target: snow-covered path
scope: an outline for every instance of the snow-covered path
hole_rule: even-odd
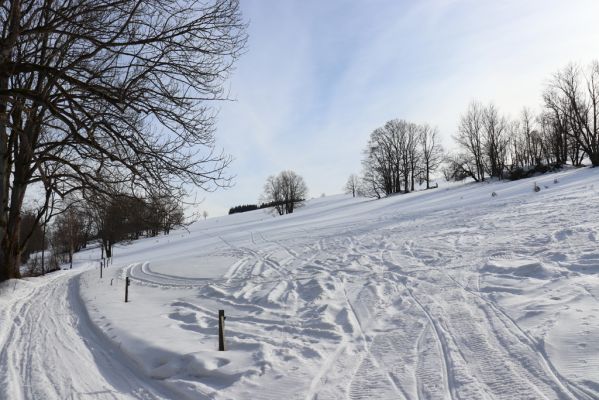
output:
[[[167,392],[151,381],[140,376],[136,368],[121,355],[118,349],[114,349],[112,343],[104,339],[89,320],[79,297],[79,272],[62,271],[49,275],[46,280],[36,280],[36,285],[19,289],[19,295],[2,314],[2,324],[12,322],[11,327],[0,338],[1,347],[0,358],[0,399],[7,399],[137,399],[151,399],[174,398],[172,393]]]
[[[564,172],[538,179],[543,191],[534,194],[531,181],[456,186],[446,190],[428,191],[371,202],[342,196],[314,200],[291,216],[274,218],[260,211],[201,222],[190,230],[118,247],[116,261],[99,280],[98,268],[77,272],[61,272],[46,279],[23,282],[19,298],[11,298],[9,306],[0,306],[1,379],[0,398],[83,398],[86,392],[91,398],[350,399],[599,399],[599,213],[598,200],[599,174],[590,169]],[[227,352],[216,352],[218,309],[226,310]],[[124,276],[132,277],[131,303],[122,302]],[[94,253],[81,253],[79,262],[94,259]],[[1,327],[15,319],[9,330]]]

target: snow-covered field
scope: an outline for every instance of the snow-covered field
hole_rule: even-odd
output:
[[[98,252],[89,251],[78,254],[77,268],[36,279],[7,282],[0,287],[0,399],[105,399],[152,398],[203,399],[599,399],[599,171],[586,168],[535,178],[542,190],[534,194],[531,180],[477,184],[460,184],[379,200],[355,199],[342,195],[312,200],[291,216],[274,217],[262,210],[198,222],[188,230],[116,247],[114,264],[99,279]],[[225,309],[227,352],[217,352],[218,309]],[[124,276],[131,276],[130,303],[124,303]]]

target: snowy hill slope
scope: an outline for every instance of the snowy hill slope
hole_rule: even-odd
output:
[[[114,263],[100,280],[96,251],[79,253],[77,269],[0,288],[0,398],[97,398],[348,399],[375,398],[398,399],[599,399],[599,171],[585,168],[515,182],[456,185],[379,200],[355,199],[342,195],[312,200],[292,215],[274,217],[262,210],[202,221],[185,231],[117,247]],[[217,310],[226,310],[227,352],[217,352]],[[132,277],[131,303],[123,303],[124,276]],[[535,179],[542,190],[534,194],[532,184]]]

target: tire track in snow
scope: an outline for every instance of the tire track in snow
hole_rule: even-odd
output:
[[[416,377],[418,399],[451,399],[451,393],[448,389],[448,384],[446,375],[446,371],[443,367],[439,374],[438,365],[433,361],[441,357],[442,348],[439,341],[435,336],[434,328],[429,322],[422,331],[418,339],[416,348],[417,358],[415,375]]]
[[[354,325],[358,328],[358,334],[361,339],[363,348],[366,353],[366,357],[359,366],[350,383],[350,398],[351,400],[362,398],[362,391],[356,396],[354,385],[358,377],[363,381],[363,377],[359,377],[357,373],[362,367],[362,363],[369,359],[373,365],[390,384],[394,392],[395,396],[400,396],[407,399],[409,397],[400,384],[390,371],[381,364],[375,355],[371,352],[371,346],[368,342],[360,318],[347,294],[346,288],[347,282],[342,279],[343,293],[346,304],[351,312],[351,316],[355,321]],[[363,383],[357,383],[357,387],[362,387]],[[375,345],[376,335],[371,344]],[[372,394],[367,392],[366,394]]]
[[[517,361],[519,356],[527,357],[534,355],[540,364],[544,366],[544,373],[547,378],[543,378],[543,374],[539,377],[540,381],[547,379],[552,383],[548,386],[555,386],[558,392],[561,392],[560,398],[583,398],[588,399],[595,398],[589,392],[564,378],[551,363],[544,351],[538,348],[534,345],[535,341],[517,325],[515,321],[506,314],[495,304],[487,299],[479,293],[480,289],[480,273],[476,272],[476,289],[475,291],[461,284],[447,273],[444,272],[452,281],[456,287],[469,293],[485,301],[486,307],[482,310],[498,314],[497,319],[503,323],[505,327],[505,333],[510,337],[528,347],[530,349],[524,354],[508,354],[505,358],[507,361],[514,357]],[[425,268],[430,271],[425,278],[421,278],[413,276],[410,277],[427,284],[439,284],[430,280],[430,275],[444,270],[439,268],[429,268]],[[408,255],[415,258],[418,258],[410,245],[408,249]],[[502,343],[503,336],[496,334],[497,343]],[[521,371],[527,374],[527,367],[523,365]],[[459,242],[462,238],[462,235],[458,235],[455,239]],[[513,331],[520,332],[521,336],[514,334]],[[525,338],[523,342],[521,335]],[[509,321],[506,326],[506,319]],[[509,345],[509,342],[503,345]],[[506,348],[506,351],[511,351]]]
[[[593,395],[584,389],[562,376],[551,362],[545,353],[544,350],[535,345],[536,341],[526,332],[504,311],[498,305],[487,299],[482,294],[473,291],[462,285],[447,273],[446,274],[455,284],[466,292],[487,304],[490,308],[497,316],[500,321],[506,326],[506,332],[512,333],[513,329],[526,339],[524,341],[520,340],[515,334],[514,336],[522,343],[528,346],[532,353],[537,355],[541,364],[545,367],[550,376],[556,384],[562,391],[565,396],[574,399],[596,399]]]
[[[420,301],[416,298],[412,291],[407,285],[407,280],[403,283],[406,290],[409,295],[423,312],[433,330],[433,336],[437,344],[441,351],[440,351],[442,359],[442,371],[444,391],[446,392],[447,398],[451,399],[460,398],[455,391],[455,380],[452,374],[451,364],[448,353],[447,342],[443,339],[440,331],[440,327],[437,326],[436,322]]]

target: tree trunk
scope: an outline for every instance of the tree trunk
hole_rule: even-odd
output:
[[[108,258],[112,257],[112,242],[109,240],[105,242],[105,246],[106,258]]]
[[[20,235],[21,213],[20,213],[23,202],[26,187],[21,183],[25,181],[22,174],[22,169],[18,167],[21,164],[16,164],[15,167],[13,186],[10,196],[10,202],[9,209],[4,212],[3,218],[4,230],[0,226],[2,236],[0,239],[0,281],[16,278],[20,278],[21,250]]]
[[[42,275],[45,275],[45,251],[46,247],[45,243],[46,237],[46,222],[45,220],[43,225],[42,242],[42,250],[41,267],[41,271]]]
[[[426,171],[426,188],[429,189],[430,189],[430,169],[427,162]]]
[[[20,263],[21,255],[19,249],[19,230],[20,220],[15,221],[10,221],[6,229],[3,233],[2,239],[0,243],[0,282],[5,280],[19,278],[21,277],[20,272]]]

